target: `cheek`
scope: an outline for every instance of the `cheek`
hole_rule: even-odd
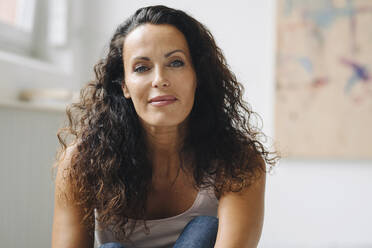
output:
[[[142,84],[141,80],[139,80],[139,78],[131,76],[127,76],[125,77],[126,87],[128,92],[131,98],[136,99],[140,95],[141,91],[140,87]]]
[[[138,82],[134,82],[132,81],[127,84],[127,88],[130,95],[130,97],[136,109],[137,110],[142,109],[147,102],[147,97],[148,99],[146,87],[144,87],[144,85]]]
[[[132,87],[130,90],[132,101],[137,104],[141,102],[143,100],[144,96],[143,91],[137,87]]]
[[[188,82],[187,84],[183,84],[183,91],[186,92],[187,92],[189,99],[193,99],[195,94],[196,88],[196,79],[193,75],[189,75],[189,77],[187,81]]]

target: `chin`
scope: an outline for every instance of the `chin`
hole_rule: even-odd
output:
[[[146,125],[156,127],[172,127],[179,126],[185,123],[185,119],[188,119],[186,118],[170,118],[166,116],[162,116],[162,117],[155,118],[151,118],[145,119],[141,118],[141,121]]]
[[[182,124],[182,121],[178,121],[164,120],[159,120],[157,121],[153,121],[149,123],[146,124],[156,127],[171,127],[178,126]]]

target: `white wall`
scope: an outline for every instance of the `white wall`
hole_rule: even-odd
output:
[[[311,161],[297,160],[284,160],[280,165],[276,173],[268,178],[266,201],[266,212],[264,229],[262,238],[261,247],[337,247],[372,247],[371,225],[372,217],[372,202],[371,198],[372,184],[372,161],[357,161],[315,160]]]
[[[63,118],[63,113],[58,111],[35,109],[24,109],[20,107],[0,105],[0,192],[0,247],[50,247],[51,241],[51,233],[53,209],[53,190],[52,167],[57,147],[56,131],[61,125]]]

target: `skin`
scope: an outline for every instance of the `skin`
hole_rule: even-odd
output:
[[[124,97],[132,100],[143,127],[146,132],[153,164],[153,173],[152,188],[149,193],[147,219],[158,219],[178,215],[191,207],[198,193],[192,186],[192,176],[179,170],[178,150],[183,138],[188,116],[193,106],[196,87],[196,77],[187,43],[183,34],[174,27],[169,25],[159,25],[145,24],[136,28],[126,37],[123,49],[123,57],[125,76],[122,87]],[[264,174],[250,187],[245,189],[238,193],[226,193],[220,197],[218,210],[219,225],[215,247],[257,247],[262,230],[264,206],[265,178]],[[81,210],[77,208],[62,195],[68,195],[71,190],[64,177],[64,170],[68,170],[71,155],[75,152],[74,147],[70,147],[58,169],[56,182],[54,219],[53,226],[52,247],[56,248],[67,247],[93,247],[93,231],[85,229],[81,224]],[[177,100],[168,105],[160,106],[155,106],[149,102],[152,97],[170,95],[174,96]],[[263,159],[257,159],[257,163],[264,167]]]
[[[67,149],[65,156],[60,164],[59,164],[55,183],[54,212],[52,234],[52,248],[76,248],[80,247],[85,248],[90,248],[94,247],[94,239],[92,230],[88,230],[81,224],[82,218],[82,210],[76,206],[73,202],[69,201],[67,196],[71,194],[71,188],[66,179],[66,172],[69,168],[72,155],[76,152],[76,147],[72,146]]]
[[[218,212],[219,224],[215,246],[215,248],[238,248],[240,247],[253,248],[257,247],[261,235],[264,218],[264,207],[265,189],[266,177],[264,173],[249,187],[244,189],[240,192],[235,193],[233,192],[226,193],[222,195],[219,201]],[[265,162],[259,157],[256,162],[265,168]]]
[[[125,76],[123,84],[123,93],[126,98],[130,98],[133,102],[136,111],[146,132],[153,159],[154,173],[154,178],[165,179],[172,180],[178,172],[178,149],[183,136],[187,117],[191,111],[193,105],[196,86],[196,76],[193,67],[187,42],[183,34],[174,27],[170,25],[158,25],[146,24],[138,27],[134,30],[126,37],[123,49],[123,57]],[[171,95],[178,99],[169,105],[159,107],[152,105],[149,101],[152,97]]]

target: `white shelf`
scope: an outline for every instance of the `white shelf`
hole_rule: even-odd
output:
[[[40,111],[44,111],[61,112],[61,113],[65,112],[66,108],[68,104],[66,103],[60,103],[44,102],[46,103],[38,102],[25,102],[17,100],[1,100],[0,103],[0,108],[12,108],[24,110],[28,110],[35,111],[33,110]]]
[[[31,97],[29,101],[22,100],[19,98],[19,94],[22,90],[18,89],[0,88],[0,108],[12,108],[24,110],[48,111],[64,113],[67,106],[71,101],[64,101],[53,99],[53,97],[49,98],[46,98],[45,95],[40,94],[35,96],[35,99]],[[44,94],[49,91],[44,90]],[[55,90],[50,91],[55,93]],[[38,99],[38,95],[40,98]]]

